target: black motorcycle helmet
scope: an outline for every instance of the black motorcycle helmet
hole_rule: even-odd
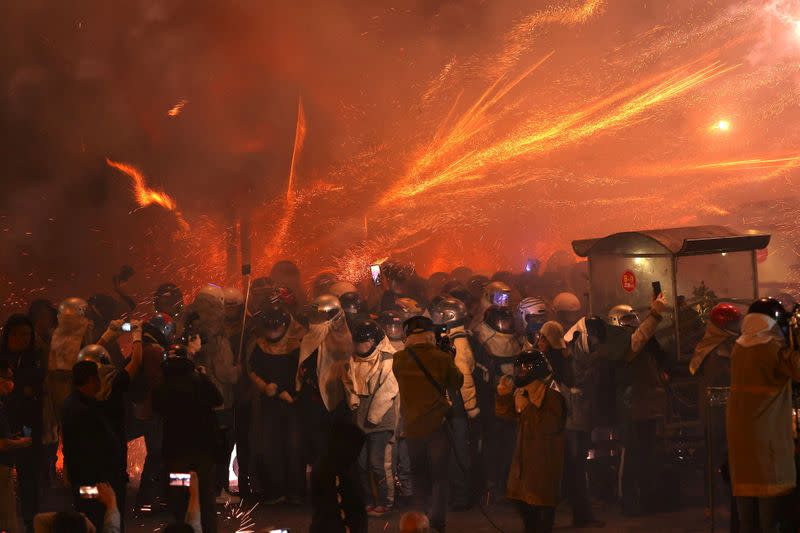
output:
[[[534,349],[530,349],[522,352],[517,355],[514,361],[514,383],[516,387],[523,387],[531,383],[536,380],[544,380],[550,377],[554,373],[546,357],[541,351]]]
[[[514,315],[510,308],[506,307],[495,306],[493,305],[486,310],[484,316],[484,321],[490,328],[499,333],[510,334],[514,333],[515,327]]]
[[[358,292],[348,292],[342,294],[339,298],[341,306],[345,313],[349,315],[356,315],[363,314],[365,310],[365,306],[363,300]]]
[[[392,341],[402,341],[404,338],[403,322],[399,312],[391,310],[382,312],[378,315],[377,322],[382,328],[388,338]]]
[[[289,312],[283,306],[274,304],[269,304],[260,311],[259,316],[264,333],[264,338],[270,343],[278,343],[287,333],[292,320]]]
[[[404,331],[406,336],[413,334],[432,332],[434,331],[434,325],[430,318],[422,316],[413,316],[406,320],[403,324]]]
[[[356,355],[360,357],[365,357],[370,355],[384,338],[385,334],[382,328],[377,322],[368,319],[357,323],[352,334]]]
[[[785,309],[781,302],[771,297],[764,297],[753,302],[748,309],[748,314],[756,313],[765,315],[775,320],[780,323],[787,319],[787,314]]]

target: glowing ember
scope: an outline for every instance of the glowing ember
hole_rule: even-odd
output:
[[[168,116],[172,117],[176,117],[180,114],[183,109],[183,107],[189,102],[186,100],[182,99],[174,106],[167,112]]]
[[[185,231],[189,229],[189,225],[177,209],[177,204],[170,196],[163,192],[151,188],[147,186],[146,177],[135,167],[128,164],[116,162],[106,158],[106,161],[108,165],[122,172],[132,179],[134,195],[139,207],[144,207],[154,204],[158,205],[174,213],[181,229]]]
[[[711,126],[712,130],[716,130],[722,132],[726,132],[730,130],[731,126],[731,125],[730,121],[726,120],[722,119],[724,120],[720,120]]]

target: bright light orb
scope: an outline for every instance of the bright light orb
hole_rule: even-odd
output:
[[[730,121],[726,120],[722,119],[724,120],[720,120],[713,125],[712,129],[719,131],[726,132],[730,130],[731,126],[731,125]]]

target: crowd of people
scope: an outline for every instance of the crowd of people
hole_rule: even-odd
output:
[[[217,532],[216,505],[250,497],[266,504],[311,505],[313,532],[366,532],[369,517],[381,517],[396,509],[424,510],[433,530],[445,532],[447,512],[509,499],[516,504],[525,532],[546,532],[553,529],[555,507],[566,498],[575,528],[604,527],[594,516],[587,484],[587,457],[596,427],[618,428],[624,450],[620,497],[625,514],[657,512],[664,501],[658,438],[669,416],[669,372],[676,361],[661,348],[655,334],[673,307],[660,293],[645,314],[621,304],[604,316],[586,316],[586,302],[562,283],[546,283],[534,267],[523,273],[497,272],[490,278],[464,268],[420,278],[409,265],[385,262],[379,276],[357,286],[326,271],[304,285],[296,264],[281,260],[267,276],[246,282],[244,290],[210,284],[198,289],[165,282],[154,291],[151,309],[139,309],[131,298],[102,295],[64,300],[57,307],[45,300],[34,301],[26,314],[12,314],[3,327],[0,345],[0,528],[12,531],[125,531],[125,514],[170,511],[177,521],[170,531]],[[726,446],[713,460],[729,470],[742,531],[767,530],[782,518],[777,501],[795,487],[794,449],[791,424],[780,427],[780,417],[791,418],[791,380],[800,377],[800,354],[787,346],[789,315],[775,299],[755,302],[745,317],[735,305],[722,303],[712,309],[690,365],[703,398],[707,387],[732,385]],[[74,509],[39,516],[41,495],[55,478],[60,448],[63,458],[63,477],[73,496]],[[128,441],[143,435],[147,452],[135,501],[127,502]],[[238,485],[230,487],[229,472],[234,448]],[[198,290],[189,304],[183,293]]]

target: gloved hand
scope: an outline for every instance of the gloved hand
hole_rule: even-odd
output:
[[[123,333],[122,326],[126,321],[119,319],[117,320],[112,320],[106,330],[98,341],[97,343],[105,346],[113,342]]]
[[[468,418],[471,419],[476,419],[480,413],[480,408],[476,407],[472,409],[467,411]]]
[[[277,394],[277,390],[278,390],[277,384],[273,383],[266,383],[262,389],[262,392],[268,396],[269,397],[273,397]]]
[[[512,377],[508,375],[504,375],[500,380],[497,387],[497,393],[502,396],[503,395],[507,395],[512,393],[514,389],[514,382]]]
[[[653,301],[651,307],[651,312],[660,317],[668,310],[669,304],[666,299],[663,293],[660,293]]]

